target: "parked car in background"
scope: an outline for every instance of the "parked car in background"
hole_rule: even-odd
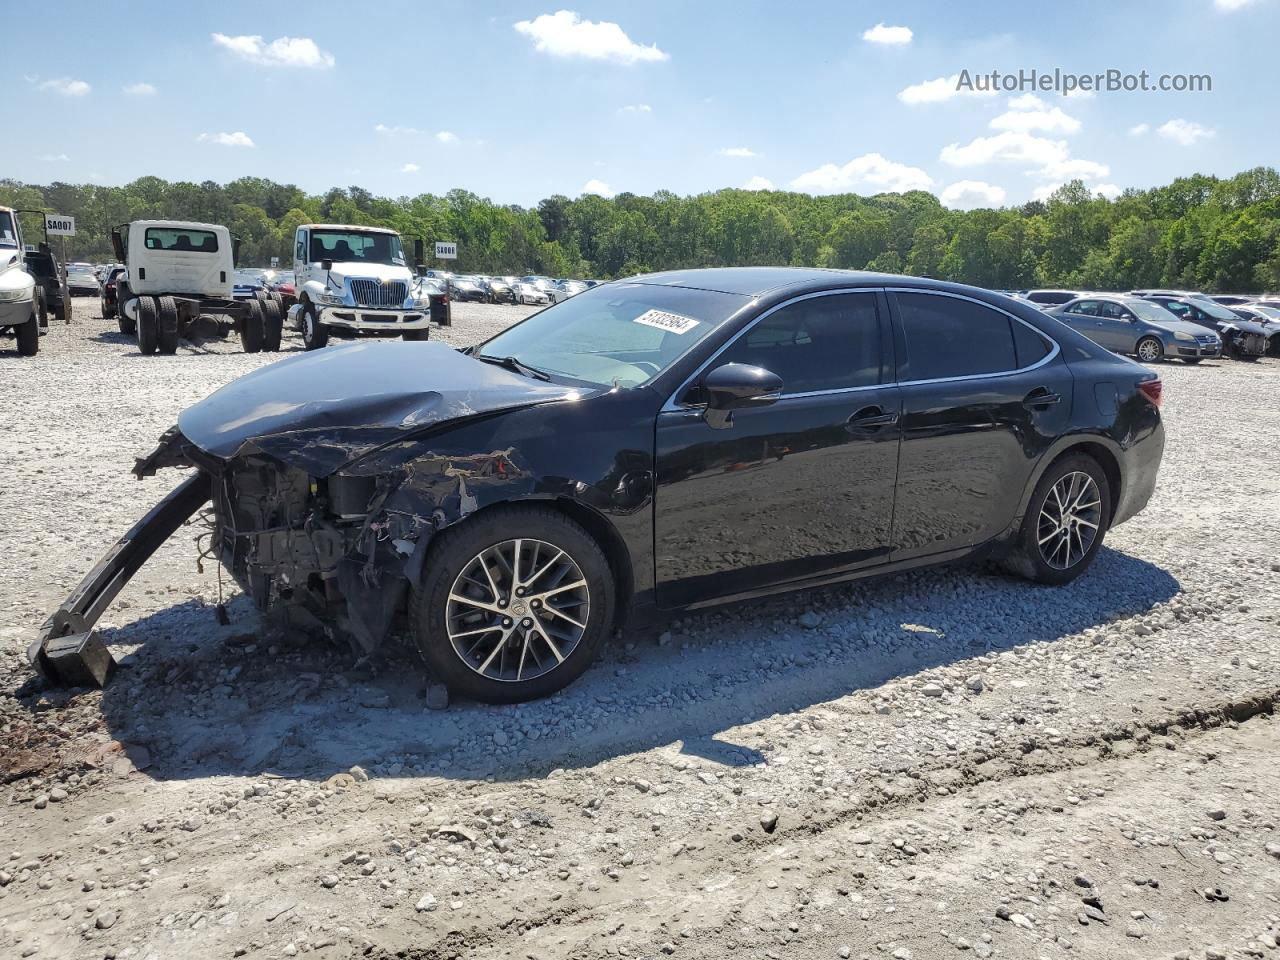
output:
[[[64,324],[70,323],[71,315],[70,291],[65,271],[54,255],[41,243],[41,247],[24,255],[26,270],[44,290],[44,309],[40,318],[40,325],[46,328],[48,324],[48,318],[51,314],[56,322]]]
[[[247,299],[256,298],[267,289],[267,273],[264,269],[250,268],[235,269],[233,276],[232,295],[234,299]]]
[[[116,265],[107,269],[100,279],[101,283],[100,296],[100,314],[103,318],[108,319],[117,316],[118,306],[118,284],[125,276],[125,268],[121,265]],[[121,332],[127,332],[122,328]]]
[[[1191,364],[1220,356],[1223,343],[1219,335],[1196,324],[1184,321],[1153,301],[1123,295],[1089,294],[1062,305],[1048,308],[1045,312],[1056,317],[1097,343],[1117,353],[1132,355],[1147,363],[1176,358]]]
[[[100,286],[91,264],[85,263],[68,264],[66,273],[67,283],[71,295],[95,295],[100,293]]]
[[[450,293],[455,302],[486,302],[489,298],[488,289],[477,278],[470,276],[456,276],[449,281]]]
[[[517,278],[504,276],[495,276],[487,279],[484,284],[487,292],[489,303],[516,303],[513,286]]]
[[[588,285],[582,281],[571,279],[567,279],[556,282],[552,287],[550,292],[554,301],[559,302],[575,295],[589,289]]]
[[[1081,295],[1079,291],[1052,289],[1039,289],[1023,291],[1020,295],[1029,302],[1042,307],[1065,304]]]
[[[1258,305],[1246,304],[1242,305],[1232,305],[1227,308],[1241,319],[1257,324],[1263,328],[1267,338],[1267,355],[1274,356],[1280,356],[1280,311]]]
[[[1263,327],[1238,317],[1227,308],[1203,296],[1192,296],[1176,297],[1164,294],[1153,293],[1143,298],[1162,306],[1180,319],[1195,323],[1218,332],[1223,341],[1222,350],[1223,355],[1238,360],[1255,361],[1267,352],[1267,334]]]
[[[1249,303],[1256,298],[1250,295],[1241,295],[1231,294],[1229,295],[1216,295],[1209,297],[1215,302],[1228,307]]]
[[[291,273],[277,272],[268,282],[268,289],[279,299],[283,311],[287,311],[292,306],[297,303],[297,293],[295,279]]]
[[[523,305],[535,305],[548,304],[552,302],[550,286],[524,280],[519,280],[513,287],[516,303]]]
[[[134,473],[186,467],[188,474],[105,558],[48,621],[27,654],[46,677],[59,669],[45,648],[63,633],[88,630],[128,579],[175,529],[212,500],[210,547],[255,604],[288,622],[316,622],[370,656],[403,618],[432,674],[458,695],[501,704],[548,696],[580,676],[630,615],[701,607],[982,556],[1001,557],[1016,575],[1062,587],[1089,570],[1110,529],[1142,511],[1153,493],[1164,446],[1160,377],[1028,306],[983,290],[920,278],[830,270],[742,268],[677,271],[634,277],[567,299],[462,352],[439,343],[359,344],[326,354],[300,353],[250,373],[184,411]]]

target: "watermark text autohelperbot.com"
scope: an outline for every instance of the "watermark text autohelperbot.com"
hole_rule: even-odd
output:
[[[963,70],[958,74],[956,90],[962,93],[1057,93],[1063,95],[1075,93],[1156,92],[1211,92],[1213,87],[1212,75],[1206,74],[1153,74],[1145,70],[1134,73],[1113,69],[1095,73],[1073,73],[1056,68],[1051,71],[1025,69],[1009,72],[996,71],[978,72]]]

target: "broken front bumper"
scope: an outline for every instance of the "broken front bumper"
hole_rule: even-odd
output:
[[[197,471],[177,486],[110,548],[66,601],[57,608],[40,628],[38,636],[27,650],[28,660],[48,682],[82,686],[104,684],[114,663],[107,649],[95,637],[92,628],[123,587],[160,546],[211,498],[211,478],[202,471]]]

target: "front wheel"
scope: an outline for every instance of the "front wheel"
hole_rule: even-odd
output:
[[[1111,518],[1111,494],[1106,476],[1096,460],[1083,454],[1070,454],[1054,463],[1040,480],[1030,500],[1013,552],[1007,561],[1007,567],[1021,576],[1040,583],[1061,585],[1071,582],[1089,567],[1101,546]]]
[[[40,336],[38,319],[33,310],[30,320],[17,326],[14,330],[16,338],[17,352],[22,356],[33,356],[38,353]]]
[[[500,507],[473,517],[440,533],[426,560],[422,580],[415,588],[410,607],[416,644],[432,672],[454,693],[488,703],[516,703],[544,697],[568,685],[585,671],[600,651],[613,624],[616,587],[607,560],[597,542],[578,524],[554,510],[531,507]]]
[[[407,342],[421,341],[425,341],[429,340],[430,329],[421,329],[419,330],[407,330],[402,333],[403,340]]]
[[[323,348],[328,342],[328,331],[319,321],[315,307],[310,303],[305,303],[302,309],[302,337],[305,350],[313,350]]]
[[[1139,360],[1148,363],[1154,363],[1163,359],[1164,351],[1163,345],[1157,337],[1145,337],[1138,341],[1135,351]]]

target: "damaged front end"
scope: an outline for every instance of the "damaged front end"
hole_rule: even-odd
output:
[[[379,646],[403,609],[409,585],[418,579],[432,535],[486,504],[530,494],[533,476],[512,449],[482,454],[432,451],[431,440],[445,428],[487,419],[514,409],[561,399],[571,390],[528,381],[431,344],[415,345],[414,359],[431,359],[442,388],[423,390],[421,365],[408,369],[376,364],[378,394],[368,397],[353,388],[343,399],[313,401],[300,396],[321,353],[332,389],[345,368],[367,366],[370,346],[316,352],[280,362],[236,381],[184,413],[151,454],[138,460],[133,471],[140,479],[172,467],[195,471],[114,545],[66,602],[45,623],[27,655],[46,680],[76,685],[104,684],[113,662],[91,628],[123,586],[166,539],[211,501],[200,553],[215,556],[276,628],[347,638],[359,653],[369,654]],[[406,388],[394,389],[403,375]]]

